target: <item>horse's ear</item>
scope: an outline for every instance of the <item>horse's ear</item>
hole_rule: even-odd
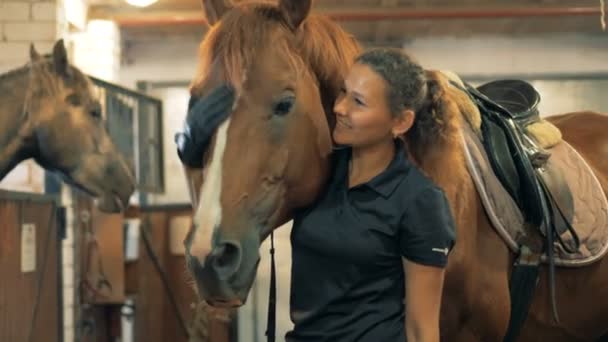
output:
[[[312,4],[312,0],[280,0],[278,6],[280,10],[285,18],[288,24],[293,30],[297,29],[300,25],[306,18],[311,10]]]
[[[63,39],[59,39],[55,44],[53,48],[53,62],[56,73],[62,76],[67,77],[69,74],[69,68],[67,54]]]
[[[229,11],[233,7],[229,0],[202,0],[203,9],[206,20],[210,27],[219,21],[225,13]]]
[[[40,54],[37,51],[33,43],[31,43],[30,46],[30,60],[33,62],[39,61],[41,58]]]

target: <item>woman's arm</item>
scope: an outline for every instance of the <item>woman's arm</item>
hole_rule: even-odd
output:
[[[445,269],[433,266],[427,266],[413,262],[403,258],[403,262],[406,279],[405,285],[406,289],[405,300],[405,323],[407,342],[439,342],[439,316],[444,279]]]

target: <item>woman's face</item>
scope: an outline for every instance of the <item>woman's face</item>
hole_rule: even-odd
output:
[[[349,145],[355,147],[362,147],[374,145],[383,141],[392,140],[395,133],[400,133],[396,130],[400,120],[391,114],[386,94],[388,84],[382,77],[365,64],[355,63],[349,72],[334,106],[334,112],[336,116],[336,125],[333,132],[333,137],[336,143],[342,145]]]

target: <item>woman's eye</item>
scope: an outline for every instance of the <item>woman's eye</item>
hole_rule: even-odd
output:
[[[362,106],[366,104],[361,100],[357,98],[355,98],[355,101],[357,104]]]

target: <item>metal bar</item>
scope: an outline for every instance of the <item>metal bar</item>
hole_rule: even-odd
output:
[[[157,173],[157,177],[156,181],[158,182],[157,187],[157,191],[161,192],[165,190],[165,182],[164,161],[165,157],[164,154],[164,150],[163,115],[164,115],[162,102],[160,102],[155,104],[156,110],[156,127],[158,135],[157,140],[157,148],[156,150],[158,158],[158,163],[161,167],[156,169]]]
[[[336,21],[377,21],[411,19],[415,20],[442,19],[472,19],[495,18],[520,18],[543,17],[590,16],[600,15],[602,10],[598,7],[552,7],[540,8],[518,7],[507,8],[461,9],[450,8],[446,9],[406,9],[402,8],[375,10],[368,9],[323,11],[318,12]],[[123,27],[134,27],[180,25],[207,25],[206,21],[199,13],[190,11],[183,12],[151,13],[147,14],[137,13],[123,15],[110,13],[106,15]]]
[[[529,8],[523,7],[521,8],[472,9],[463,10],[455,9],[432,9],[414,10],[410,9],[406,10],[388,10],[360,12],[344,12],[328,13],[329,18],[339,21],[374,21],[404,19],[459,19],[482,18],[511,18],[534,17],[550,17],[579,16],[600,15],[600,7],[565,7],[543,8]]]
[[[180,87],[187,88],[190,86],[191,82],[187,80],[174,80],[170,81],[154,81],[146,82],[146,85],[148,89],[168,88],[171,87]]]
[[[99,90],[106,120],[106,127],[117,147],[128,159],[134,163],[137,170],[137,187],[141,196],[145,197],[145,192],[161,193],[164,188],[164,174],[162,170],[162,100],[151,96],[139,91],[131,90],[109,82],[90,76],[91,80]],[[139,131],[139,145],[135,141],[135,131]],[[155,146],[150,146],[149,141],[154,141]]]
[[[174,204],[167,204],[151,205],[143,206],[139,207],[139,212],[144,212],[167,211],[192,211],[192,205],[189,203],[176,203]]]
[[[61,205],[60,204],[60,199],[58,195],[46,194],[39,194],[26,192],[12,191],[4,190],[0,190],[0,200],[6,200],[25,201],[38,204],[42,203],[44,204],[48,203],[52,203],[57,206]]]
[[[145,100],[155,102],[162,103],[161,100],[144,93],[143,93],[126,88],[108,82],[94,77],[92,76],[88,76],[95,84],[106,89],[115,91],[119,93],[125,94],[133,97],[145,99]]]

